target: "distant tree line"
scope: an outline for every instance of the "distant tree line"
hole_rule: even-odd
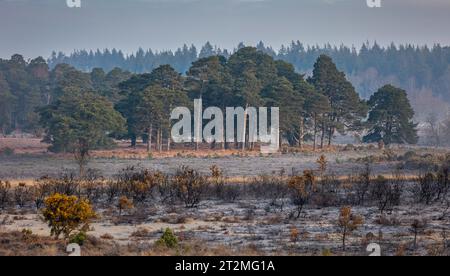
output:
[[[227,107],[271,106],[280,107],[280,135],[292,146],[303,147],[304,143],[310,141],[315,148],[331,145],[336,134],[367,131],[364,142],[403,143],[417,143],[416,125],[412,121],[414,114],[405,91],[390,85],[383,86],[367,101],[361,98],[344,73],[340,72],[330,56],[320,55],[314,63],[312,75],[308,78],[297,72],[292,64],[282,60],[277,60],[257,48],[243,47],[228,57],[217,55],[201,58],[192,63],[184,76],[169,65],[161,65],[149,73],[135,74],[116,68],[107,73],[103,69],[95,68],[89,73],[78,70],[68,64],[58,64],[51,71],[42,57],[26,62],[21,55],[15,55],[9,60],[0,60],[0,126],[3,134],[18,130],[43,134],[46,141],[52,144],[51,150],[59,152],[74,152],[79,161],[81,170],[90,149],[111,145],[111,137],[131,139],[131,146],[135,146],[138,139],[142,139],[147,145],[148,151],[170,149],[171,110],[178,106],[191,107],[193,99],[202,98],[204,107],[215,106],[223,110]],[[225,147],[253,148],[251,142],[240,145],[226,143],[212,147]]]
[[[432,90],[434,95],[450,102],[450,47],[443,47],[439,45],[418,47],[413,45],[396,45],[392,44],[387,47],[382,47],[376,43],[364,43],[360,49],[353,47],[324,45],[306,46],[300,42],[296,41],[287,46],[281,46],[280,50],[276,51],[260,42],[256,48],[276,59],[283,60],[294,65],[297,72],[311,72],[316,59],[323,54],[330,56],[336,64],[338,69],[342,71],[351,78],[352,83],[363,98],[369,98],[375,88],[381,82],[389,82],[405,89],[420,89],[424,88]],[[96,68],[102,68],[107,72],[116,67],[135,73],[148,73],[161,65],[169,64],[180,73],[185,74],[193,62],[200,58],[216,55],[220,55],[229,58],[234,52],[246,46],[242,43],[231,51],[221,49],[213,46],[208,42],[199,50],[193,45],[189,46],[185,45],[175,51],[164,51],[158,52],[140,49],[134,54],[126,55],[119,50],[109,49],[92,51],[80,50],[67,55],[54,52],[48,61],[51,68],[61,63],[66,63],[86,72]]]

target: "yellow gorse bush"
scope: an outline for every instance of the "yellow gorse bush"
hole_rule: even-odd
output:
[[[51,229],[51,235],[58,239],[61,234],[63,234],[65,238],[68,238],[72,232],[76,230],[82,225],[86,225],[90,219],[97,217],[90,203],[86,200],[80,199],[75,196],[69,196],[57,193],[46,198],[44,202],[45,207],[42,211],[43,218],[48,224]]]

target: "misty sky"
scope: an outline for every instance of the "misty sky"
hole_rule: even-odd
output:
[[[6,58],[18,52],[29,58],[41,55],[48,58],[52,50],[70,52],[75,49],[118,48],[127,53],[133,52],[139,47],[161,50],[174,49],[186,43],[199,46],[208,41],[223,48],[233,49],[241,40],[251,46],[261,40],[277,49],[282,44],[287,44],[292,40],[299,40],[307,44],[325,43],[353,45],[359,46],[366,40],[379,42],[384,45],[391,42],[433,45],[437,43],[450,46],[450,0],[382,0],[383,7],[376,9],[367,8],[366,0],[81,0],[83,7],[79,9],[68,8],[65,0],[0,0],[0,57]]]

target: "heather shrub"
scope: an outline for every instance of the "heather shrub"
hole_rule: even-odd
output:
[[[200,173],[195,170],[188,167],[181,167],[176,173],[173,177],[172,180],[178,199],[184,203],[187,208],[194,208],[198,206],[208,188],[208,182],[205,176],[201,175]]]

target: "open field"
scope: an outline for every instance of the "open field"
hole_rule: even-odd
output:
[[[380,150],[373,147],[339,147],[323,152],[308,151],[262,156],[255,152],[250,153],[211,151],[204,149],[200,153],[174,150],[174,154],[145,156],[145,148],[129,149],[123,144],[113,151],[95,152],[87,168],[102,176],[90,186],[87,180],[72,180],[78,188],[72,193],[90,199],[98,216],[89,226],[88,239],[82,247],[84,255],[234,255],[367,255],[366,248],[368,244],[374,242],[380,245],[384,255],[449,255],[447,237],[450,225],[448,178],[444,194],[427,202],[419,199],[421,185],[418,177],[427,173],[437,173],[448,161],[449,150],[405,147]],[[35,206],[36,198],[25,194],[42,184],[36,180],[45,175],[57,180],[55,185],[65,185],[62,177],[78,170],[70,155],[58,155],[47,153],[44,145],[35,140],[19,139],[6,141],[1,139],[2,144],[14,149],[14,154],[0,156],[0,180],[8,180],[13,184],[9,194],[12,200],[0,209],[0,230],[3,241],[0,246],[0,255],[64,255],[65,242],[49,239],[50,229],[41,217],[41,213]],[[116,206],[120,192],[108,199],[112,186],[109,180],[118,182],[126,167],[134,166],[137,174],[143,170],[160,171],[169,177],[184,165],[203,173],[211,183],[210,168],[214,165],[221,169],[223,186],[209,183],[194,208],[187,208],[183,201],[171,192],[167,192],[161,183],[147,191],[144,199],[139,192],[123,190],[123,194],[134,200],[133,207],[120,214]],[[298,206],[294,204],[287,184],[292,175],[300,175],[306,170],[313,170],[320,187],[333,187],[319,192],[314,190],[297,218],[295,214]],[[348,235],[346,252],[342,251],[342,234],[338,225],[339,211],[342,206],[352,206],[352,212],[363,219],[363,224]],[[400,199],[384,210],[380,211],[381,198],[377,198],[376,175],[383,175],[390,184],[401,183]],[[367,199],[361,203],[356,201],[359,177],[363,174],[366,164],[370,164],[370,186],[367,191]],[[178,250],[158,247],[155,243],[167,228],[172,229],[180,242]],[[418,232],[415,246],[412,225],[416,219],[427,223]],[[327,161],[326,169],[319,173],[317,160],[322,154]]]
[[[189,149],[184,150],[176,149],[169,152],[154,152],[150,158],[142,144],[135,149],[129,148],[127,142],[119,142],[117,148],[112,150],[94,151],[88,168],[100,171],[104,177],[112,177],[119,171],[128,166],[139,166],[168,173],[173,171],[182,166],[188,166],[203,173],[209,173],[209,169],[213,164],[221,168],[226,176],[242,178],[251,177],[284,169],[288,173],[302,171],[315,168],[317,158],[323,154],[330,163],[328,173],[346,176],[363,167],[364,163],[362,159],[366,157],[388,158],[386,151],[367,146],[353,147],[341,147],[328,150],[313,152],[309,149],[289,153],[266,156],[261,156],[258,151],[244,152],[237,150],[219,150],[203,149],[196,151]],[[47,152],[47,144],[41,143],[39,139],[13,138],[0,138],[0,148],[10,148],[14,150],[14,155],[0,155],[0,179],[24,181],[31,181],[44,175],[56,176],[67,170],[77,171],[77,166],[71,154],[54,154]],[[450,149],[440,148],[400,147],[394,150],[396,155],[402,155],[409,151],[415,151],[418,155],[431,154],[444,154],[449,153]],[[396,159],[389,162],[374,162],[373,168],[375,174],[390,174],[399,163]],[[418,168],[405,168],[405,173],[414,173]]]

